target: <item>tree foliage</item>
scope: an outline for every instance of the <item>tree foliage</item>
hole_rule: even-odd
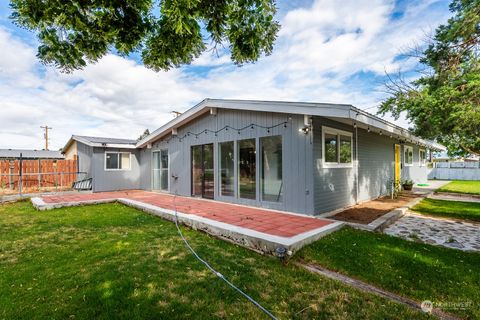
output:
[[[143,133],[137,138],[137,142],[141,140],[150,135],[150,132],[148,128],[146,129],[145,129]]]
[[[43,63],[53,65],[66,72],[82,68],[89,62],[96,62],[110,51],[123,55],[134,53],[140,53],[145,65],[155,70],[165,70],[189,63],[206,50],[209,38],[214,46],[228,44],[230,48],[231,58],[237,65],[255,61],[263,54],[270,54],[280,25],[274,18],[276,8],[274,0],[92,0],[11,0],[10,4],[12,11],[11,17],[17,25],[37,33],[40,44],[37,56]]]
[[[392,95],[382,103],[379,113],[384,114],[390,111],[397,119],[401,112],[406,112],[407,118],[413,122],[415,133],[425,138],[434,139],[447,146],[450,154],[455,155],[480,154],[480,24],[480,0],[455,0],[449,5],[454,17],[449,19],[447,24],[439,26],[426,49],[421,52],[419,61],[425,67],[419,79],[410,83],[397,79],[392,80],[385,85]]]

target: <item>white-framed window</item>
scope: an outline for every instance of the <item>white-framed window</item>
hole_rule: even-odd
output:
[[[420,166],[424,166],[426,165],[426,161],[427,157],[426,150],[424,149],[419,149],[419,164]]]
[[[413,164],[413,147],[411,146],[406,146],[405,144],[404,149],[404,162],[405,166],[412,166]]]
[[[124,170],[130,170],[131,168],[131,153],[129,152],[105,152],[105,165],[104,169],[107,171]]]
[[[322,149],[323,167],[328,168],[338,168],[353,167],[353,133],[328,127],[322,126]]]

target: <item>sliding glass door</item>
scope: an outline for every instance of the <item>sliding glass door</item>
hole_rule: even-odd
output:
[[[255,139],[247,139],[238,141],[238,176],[239,196],[240,198],[251,199],[256,200],[256,143]]]
[[[169,163],[168,158],[168,150],[159,150],[161,151],[156,151],[152,153],[153,157],[153,164],[152,168],[153,174],[153,184],[151,189],[156,190],[168,191],[168,167]]]
[[[271,137],[265,137],[260,139],[262,164],[261,179],[261,195],[263,201],[274,202],[281,202],[282,200],[283,185],[282,170],[282,136],[273,136]]]
[[[192,181],[192,195],[212,199],[214,198],[214,177],[213,144],[204,144],[204,145],[191,146],[191,159]]]
[[[234,149],[234,142],[232,141],[227,142],[219,143],[220,165],[220,175],[221,179],[220,184],[221,184],[220,193],[223,196],[234,196],[234,175],[235,168]]]

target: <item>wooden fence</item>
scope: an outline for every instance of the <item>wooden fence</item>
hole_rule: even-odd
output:
[[[38,192],[70,189],[72,185],[77,179],[78,172],[77,167],[77,159],[69,160],[37,159],[24,159],[0,160],[0,193],[6,194]]]

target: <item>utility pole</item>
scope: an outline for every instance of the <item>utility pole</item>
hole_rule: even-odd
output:
[[[45,130],[44,136],[45,142],[45,150],[49,151],[48,146],[48,139],[49,141],[48,135],[48,131],[49,129],[53,129],[52,127],[48,127],[48,125],[44,125],[46,126],[41,126],[39,127]]]

